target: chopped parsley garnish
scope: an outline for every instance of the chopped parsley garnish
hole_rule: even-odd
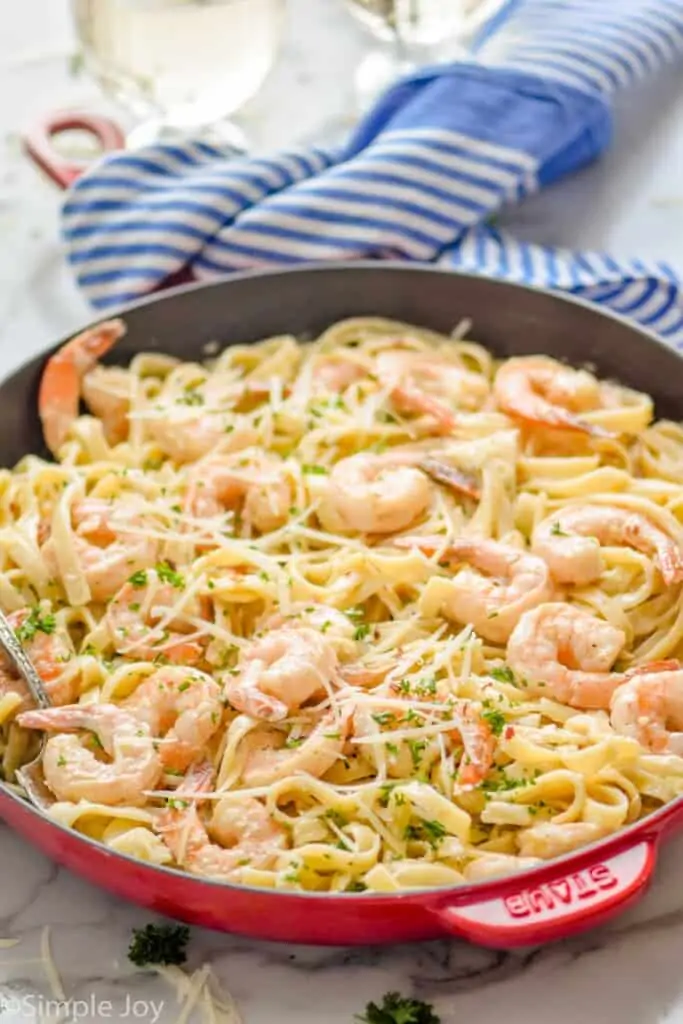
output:
[[[359,623],[355,628],[353,636],[355,641],[359,641],[364,640],[368,636],[371,631],[371,626],[366,623]]]
[[[389,711],[385,711],[383,712],[373,713],[371,716],[376,723],[380,725],[387,725],[392,724],[395,720],[395,716],[393,712]]]
[[[408,740],[407,743],[410,753],[414,769],[419,768],[425,750],[428,744],[426,740]]]
[[[418,680],[415,685],[415,693],[421,696],[433,696],[436,692],[436,678],[432,676],[433,677],[424,677]]]
[[[446,828],[437,820],[424,820],[416,825],[408,825],[405,831],[405,839],[412,840],[426,841],[435,848],[443,841],[447,834]]]
[[[441,1024],[441,1018],[435,1014],[433,1008],[430,1004],[410,998],[403,997],[397,992],[389,992],[384,996],[381,1005],[373,1002],[367,1003],[364,1015],[356,1015],[355,1019],[358,1024]]]
[[[177,686],[178,692],[183,692],[189,689],[191,682],[190,680],[186,680]]]
[[[506,720],[503,714],[500,711],[493,709],[483,711],[482,717],[488,724],[492,733],[496,736],[500,736],[502,733],[506,725]]]
[[[291,737],[291,736],[286,739],[285,744],[285,748],[296,748],[302,745],[304,741],[304,737]]]
[[[495,681],[506,683],[515,684],[515,677],[511,669],[506,664],[501,666],[497,666],[490,670],[489,674]]]
[[[32,640],[38,631],[48,635],[53,633],[56,628],[56,617],[52,614],[41,614],[40,607],[34,607],[30,612],[28,616],[22,624],[15,629],[15,633],[18,639],[22,642],[26,642]]]
[[[177,403],[189,406],[200,406],[205,404],[205,399],[198,391],[192,388],[188,388],[183,395],[177,399]]]
[[[345,611],[346,616],[353,621],[357,622],[363,619],[365,613],[362,608],[357,607],[353,607]]]
[[[135,966],[142,967],[149,965],[179,965],[185,963],[187,959],[186,949],[190,936],[189,928],[184,925],[150,924],[141,929],[134,929],[128,952],[128,958]]]
[[[347,885],[344,891],[348,893],[358,893],[362,892],[367,891],[367,885],[360,880],[354,879]]]
[[[508,791],[523,787],[531,784],[532,780],[525,778],[514,778],[507,775],[504,769],[499,769],[495,775],[485,780],[481,784],[481,789],[487,793]]]
[[[138,588],[146,586],[147,582],[147,574],[145,570],[138,570],[129,577],[128,581],[133,587]]]
[[[569,536],[560,526],[559,522],[554,522],[551,527],[550,531],[551,535],[556,536],[565,537]]]
[[[381,785],[380,788],[380,793],[378,801],[381,807],[387,808],[393,791],[398,784],[397,782],[389,782]]]
[[[302,464],[302,472],[306,474],[313,475],[327,475],[328,471],[325,467],[309,464]]]
[[[160,581],[171,584],[175,589],[181,589],[185,586],[185,581],[184,577],[173,569],[169,562],[159,562],[155,568]]]
[[[323,816],[339,828],[342,828],[348,824],[348,819],[345,815],[333,808],[329,808]]]

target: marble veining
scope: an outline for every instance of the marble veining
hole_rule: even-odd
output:
[[[663,849],[654,885],[641,903],[606,927],[555,946],[511,952],[483,950],[455,940],[389,948],[294,948],[193,930],[190,967],[209,962],[238,1001],[245,1024],[349,1024],[367,1002],[394,988],[432,1002],[446,1024],[683,1024],[683,840],[674,840]],[[62,1019],[92,1024],[106,1019],[174,1022],[180,1010],[167,983],[153,974],[136,970],[125,958],[131,929],[149,921],[150,914],[122,903],[53,865],[4,826],[0,826],[0,938],[19,939],[18,946],[0,949],[0,1024]],[[0,369],[3,373],[85,319],[88,313],[63,264],[58,241],[58,193],[22,157],[17,134],[26,123],[54,105],[109,109],[89,80],[68,75],[68,55],[73,51],[66,0],[22,0],[4,12],[0,43]],[[679,72],[667,74],[635,98],[622,100],[614,147],[601,163],[505,215],[505,224],[526,238],[556,244],[613,249],[616,253],[678,260],[683,232],[683,94]],[[308,139],[341,137],[353,120],[351,74],[363,51],[364,38],[343,12],[340,0],[290,0],[289,34],[280,65],[242,119],[258,150]],[[51,993],[40,959],[41,933],[47,924],[71,1014],[40,1016]]]

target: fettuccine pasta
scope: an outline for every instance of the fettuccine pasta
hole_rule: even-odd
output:
[[[72,340],[45,368],[39,409],[54,462],[29,454],[13,469],[0,472],[0,601],[44,681],[54,707],[38,711],[7,665],[0,675],[0,754],[4,779],[17,787],[42,729],[50,733],[43,761],[52,818],[125,854],[221,881],[279,889],[353,893],[456,885],[527,868],[616,831],[683,793],[683,605],[683,427],[654,420],[651,398],[542,356],[498,361],[460,328],[450,337],[394,321],[360,317],[333,325],[313,343],[286,336],[216,350],[200,363],[142,352],[125,368],[96,362],[125,330],[114,320]]]

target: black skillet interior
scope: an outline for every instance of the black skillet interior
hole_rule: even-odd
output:
[[[651,335],[582,301],[502,282],[407,264],[355,263],[298,268],[284,271],[239,275],[208,285],[194,285],[147,299],[121,311],[129,331],[108,361],[126,363],[137,351],[156,350],[187,359],[200,359],[205,344],[245,342],[284,332],[311,338],[335,321],[350,316],[372,315],[401,319],[448,333],[463,317],[473,320],[472,337],[502,356],[546,353],[575,365],[594,364],[602,374],[655,396],[658,416],[680,418],[681,357]],[[0,384],[0,463],[10,467],[27,452],[44,452],[36,402],[38,382],[44,359],[41,355]]]

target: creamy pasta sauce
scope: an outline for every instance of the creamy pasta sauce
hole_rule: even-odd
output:
[[[675,659],[683,649],[683,430],[672,422],[654,422],[651,398],[541,356],[500,362],[459,330],[451,338],[402,323],[364,317],[335,324],[311,344],[286,336],[228,348],[201,364],[143,352],[124,369],[95,362],[124,330],[116,321],[75,340],[45,368],[40,411],[55,462],[31,455],[0,475],[0,601],[44,680],[55,708],[37,712],[8,667],[0,675],[1,766],[7,783],[21,788],[21,765],[31,758],[40,728],[49,730],[44,777],[55,799],[47,814],[121,852],[219,880],[281,889],[356,892],[456,885],[522,869],[610,834],[681,794],[683,785],[683,673]],[[75,416],[79,393],[89,414]]]

